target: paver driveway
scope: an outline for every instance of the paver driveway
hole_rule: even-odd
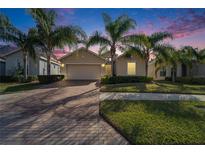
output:
[[[0,144],[128,144],[128,142],[110,126],[99,117],[99,92],[97,82],[79,81],[63,81],[59,83],[45,86],[39,89],[13,94],[0,95]]]

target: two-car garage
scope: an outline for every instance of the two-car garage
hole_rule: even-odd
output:
[[[61,63],[65,65],[64,66],[61,73],[65,75],[67,79],[72,80],[99,80],[103,74],[103,68],[105,61],[104,59],[103,59],[93,52],[85,49],[86,48],[81,48],[77,50],[64,56],[60,59]]]
[[[68,79],[73,80],[95,80],[100,79],[101,75],[101,65],[97,64],[67,64],[67,75]]]

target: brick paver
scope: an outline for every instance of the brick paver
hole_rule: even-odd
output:
[[[45,86],[39,89],[13,94],[0,95],[0,144],[127,144],[129,143],[99,116],[99,91],[96,82],[80,81],[76,82],[64,81],[56,84]]]

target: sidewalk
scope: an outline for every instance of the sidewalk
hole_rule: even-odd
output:
[[[103,100],[151,100],[172,101],[205,101],[205,95],[201,95],[183,94],[175,94],[157,93],[129,93],[111,92],[101,92],[100,97],[101,102]]]

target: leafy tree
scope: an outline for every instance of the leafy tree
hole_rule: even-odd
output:
[[[167,44],[163,43],[163,40],[170,38],[172,39],[172,34],[167,32],[158,32],[156,33],[151,34],[153,35],[148,36],[144,34],[134,34],[125,39],[128,47],[127,52],[128,53],[132,54],[136,54],[145,59],[145,63],[146,77],[148,74],[148,65],[150,58],[151,55],[155,56],[156,58],[159,54],[165,58],[168,56],[166,50],[168,49],[172,49],[172,46],[171,46]]]
[[[101,52],[105,49],[110,51],[111,57],[112,72],[112,76],[116,76],[116,50],[123,51],[125,40],[126,37],[128,37],[127,32],[128,34],[129,30],[134,29],[136,25],[136,24],[135,20],[134,20],[129,17],[125,15],[120,16],[116,19],[114,20],[107,14],[103,13],[102,16],[103,16],[103,20],[105,25],[105,29],[106,35],[102,35],[101,33],[97,31],[91,36],[90,35],[89,41],[87,46],[89,47],[93,45],[100,45],[101,49],[100,50]]]
[[[84,39],[85,35],[85,33],[80,27],[76,26],[69,25],[65,26],[57,26],[56,24],[57,14],[54,10],[38,8],[39,9],[29,9],[29,11],[36,23],[36,31],[38,35],[39,39],[39,44],[42,49],[45,53],[47,57],[47,75],[50,75],[50,68],[51,58],[53,54],[54,49],[57,47],[62,47],[65,45],[69,45],[67,46],[72,47],[78,44],[81,39]]]
[[[35,49],[34,47],[37,41],[37,38],[34,32],[34,29],[29,29],[27,33],[20,30],[11,23],[7,16],[0,14],[0,40],[6,42],[12,43],[18,47],[19,47],[23,54],[23,64],[24,74],[24,78],[26,81],[28,74],[28,67],[27,69],[28,63],[28,55],[29,55],[34,58],[35,58]]]

